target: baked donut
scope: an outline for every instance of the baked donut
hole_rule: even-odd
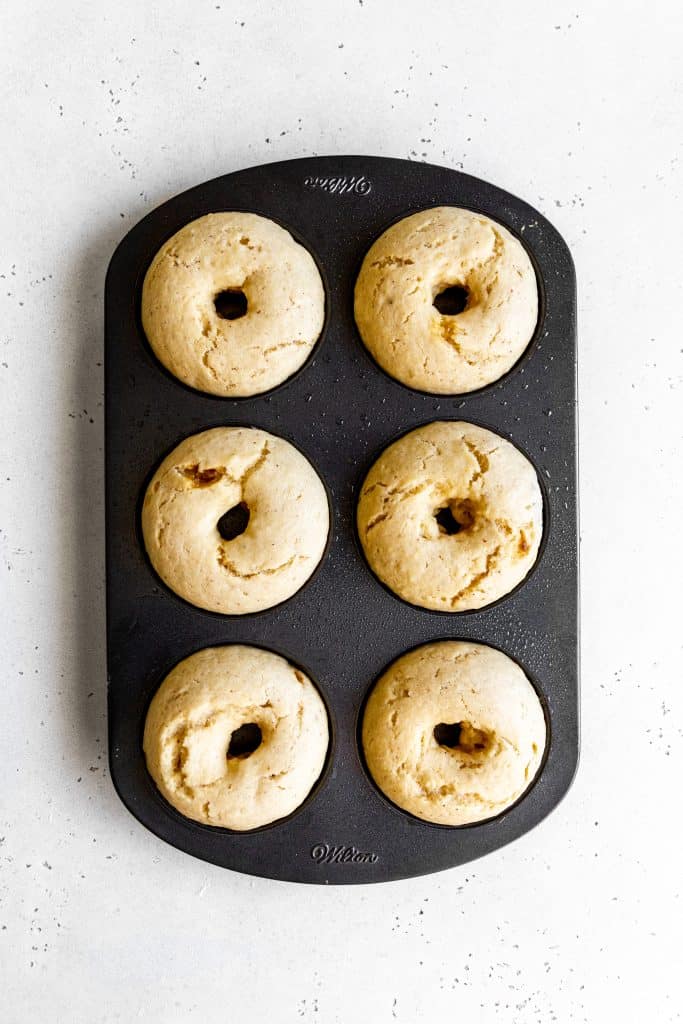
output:
[[[372,246],[364,259],[355,287],[355,317],[363,342],[379,365],[393,377],[411,388],[437,394],[459,394],[476,390],[500,378],[517,362],[532,338],[538,318],[538,294],[534,269],[524,247],[500,224],[480,214],[456,207],[438,207],[418,212],[389,227]]]
[[[164,680],[152,701],[145,722],[143,746],[148,769],[160,792],[182,815],[202,823],[241,831],[261,827],[289,815],[304,801],[322,772],[329,741],[328,719],[323,701],[309,678],[279,655],[252,646],[232,645],[201,650],[180,662]]]
[[[329,506],[324,485],[307,459],[290,443],[262,430],[245,427],[215,428],[186,438],[163,460],[147,488],[142,507],[142,527],[145,546],[154,570],[175,593],[198,607],[225,614],[243,614],[269,608],[292,596],[310,577],[323,556],[329,530]]]
[[[465,825],[498,815],[513,803],[528,789],[538,772],[546,745],[545,717],[537,693],[520,667],[505,654],[486,645],[459,641],[430,642],[403,655],[386,670],[373,689],[366,704],[362,724],[362,744],[367,767],[378,788],[397,806],[421,819],[444,825]]]
[[[543,506],[541,490],[534,467],[514,445],[490,431],[467,422],[437,421],[411,431],[389,446],[374,463],[363,483],[357,509],[358,534],[368,563],[379,579],[404,600],[427,609],[457,612],[483,607],[505,595],[524,579],[536,560],[543,529]]]
[[[180,380],[198,390],[220,396],[241,397],[262,393],[285,381],[304,364],[323,328],[325,302],[324,290],[318,269],[310,253],[275,222],[251,213],[229,212],[206,215],[186,225],[162,246],[146,273],[142,293],[142,325],[153,351],[165,367]]]

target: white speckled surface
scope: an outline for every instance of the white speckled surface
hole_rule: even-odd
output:
[[[0,960],[3,966],[2,1019],[8,1023],[255,1020],[420,1024],[441,1016],[519,1024],[682,1019],[680,826],[664,817],[679,804],[683,748],[680,617],[682,349],[680,58],[683,24],[680,5],[632,3],[481,3],[303,2],[188,2],[46,5],[12,0],[2,7],[3,229],[0,244],[0,366],[2,430],[3,782],[0,803]],[[106,769],[103,549],[102,297],[104,270],[117,240],[148,210],[180,190],[226,171],[274,159],[337,151],[413,157],[463,168],[523,196],[553,220],[574,250],[579,276],[583,640],[583,759],[577,782],[562,806],[539,829],[486,860],[430,878],[375,887],[322,889],[250,879],[192,860],[154,839],[128,815],[114,793]]]

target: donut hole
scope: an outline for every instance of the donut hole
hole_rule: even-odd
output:
[[[436,509],[433,514],[439,528],[439,532],[444,535],[454,535],[472,526],[475,518],[475,511],[473,503],[467,499],[452,499],[447,504]]]
[[[245,502],[240,502],[222,515],[217,522],[217,529],[222,539],[228,541],[232,540],[244,533],[249,522],[250,516],[250,512],[249,508]]]
[[[486,751],[490,744],[490,736],[483,730],[478,729],[466,720],[458,723],[439,723],[434,727],[433,734],[436,741],[440,746],[453,750],[457,750],[468,755],[475,755]]]
[[[461,524],[456,520],[450,507],[446,506],[435,511],[434,516],[439,527],[440,532],[449,535],[457,534],[462,528]]]
[[[241,289],[227,289],[218,293],[214,298],[214,305],[216,313],[219,318],[227,320],[236,320],[246,315],[248,307],[247,297]]]
[[[454,284],[446,287],[439,291],[433,300],[433,305],[442,316],[455,316],[463,312],[467,307],[470,295],[468,290],[465,286],[458,284]]]
[[[245,723],[237,729],[232,732],[230,742],[227,751],[227,759],[245,759],[251,755],[260,745],[262,741],[262,732],[257,723]]]

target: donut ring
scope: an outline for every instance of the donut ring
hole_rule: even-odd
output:
[[[537,693],[520,667],[502,652],[481,644],[452,641],[428,643],[403,655],[386,670],[369,695],[362,722],[362,743],[367,768],[378,787],[396,806],[426,821],[451,826],[465,825],[498,815],[517,800],[531,785],[540,767],[546,744],[546,721]]]
[[[293,812],[303,802],[322,773],[329,742],[327,711],[315,686],[305,674],[274,653],[249,646],[233,645],[203,649],[180,662],[168,675],[153,698],[145,722],[143,747],[149,772],[163,797],[183,815],[201,823],[241,831],[264,826]]]
[[[324,554],[329,528],[329,506],[324,485],[307,459],[291,443],[256,428],[225,427],[212,429],[185,439],[163,460],[147,488],[142,507],[142,529],[145,546],[154,570],[175,593],[198,607],[225,614],[244,614],[272,607],[296,593],[312,574]]]
[[[411,388],[437,394],[459,394],[476,390],[500,378],[517,362],[532,338],[538,318],[538,296],[535,272],[524,247],[500,223],[456,206],[425,209],[394,224],[372,245],[364,260],[355,287],[355,319],[364,344],[381,367],[394,378]],[[460,293],[460,305],[439,311],[440,301]]]
[[[325,302],[324,290],[318,269],[310,253],[277,223],[256,214],[231,212],[210,214],[189,223],[169,239],[157,253],[145,276],[142,293],[142,324],[155,355],[172,374],[193,388],[218,396],[241,397],[262,393],[285,381],[304,364],[323,328]]]
[[[437,421],[412,431],[389,446],[371,468],[363,484],[357,509],[358,534],[368,563],[379,579],[404,600],[427,609],[456,612],[480,608],[504,596],[524,579],[536,560],[543,531],[543,506],[541,490],[534,467],[514,445],[489,430],[465,422]]]

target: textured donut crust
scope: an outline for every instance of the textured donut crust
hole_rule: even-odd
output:
[[[261,393],[283,382],[304,364],[323,328],[325,299],[321,278],[311,254],[275,222],[252,213],[213,213],[187,224],[164,244],[155,257],[145,276],[142,295],[142,324],[151,347],[164,366],[181,381],[198,390],[221,396],[243,397]],[[220,318],[213,303],[217,294],[228,289],[242,290],[248,301],[247,314],[233,321]]]
[[[505,595],[524,579],[536,560],[543,530],[543,505],[539,481],[532,465],[516,447],[493,432],[466,422],[438,421],[412,431],[388,447],[371,468],[363,484],[357,510],[358,533],[370,567],[391,590],[410,603],[433,610],[456,612],[483,607]],[[447,506],[471,524],[450,535],[441,530],[434,513]]]
[[[274,606],[297,592],[314,571],[324,552],[329,529],[329,507],[324,486],[309,462],[296,448],[283,439],[256,428],[226,427],[212,429],[185,439],[164,459],[146,490],[142,511],[142,526],[145,546],[155,571],[173,591],[196,606],[225,614],[245,614]],[[221,537],[216,525],[223,514],[243,501],[251,511],[246,531],[228,542]]]
[[[520,667],[506,655],[485,645],[455,641],[429,643],[404,655],[389,667],[370,694],[363,718],[362,741],[367,766],[378,787],[398,806],[421,819],[444,825],[463,825],[496,816],[516,801],[532,783],[540,766],[546,743],[546,725],[538,695]],[[441,746],[434,737],[434,727],[440,724],[466,724],[487,734],[485,750],[465,750]]]
[[[535,273],[524,247],[501,225],[481,215],[456,207],[436,207],[411,215],[389,228],[373,245],[364,259],[355,289],[355,317],[362,339],[375,360],[393,377],[412,388],[437,394],[459,394],[478,389],[500,378],[517,362],[532,338],[538,318],[538,297]],[[460,285],[470,292],[466,309],[458,315],[442,315],[433,305],[434,298],[445,288]]]
[[[240,830],[259,828],[291,813],[303,802],[322,772],[328,745],[328,722],[323,700],[308,677],[276,654],[253,647],[234,645],[204,649],[180,662],[166,678],[152,700],[146,720],[143,744],[148,769],[162,795],[184,816],[205,824]],[[262,742],[248,757],[227,759],[232,732],[249,722],[260,726]]]

